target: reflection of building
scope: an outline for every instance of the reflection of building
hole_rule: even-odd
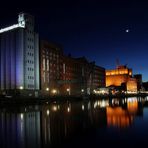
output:
[[[63,53],[62,51],[62,47],[53,43],[50,43],[46,41],[41,41],[40,46],[40,65],[41,83],[41,90],[44,92],[51,93],[53,90],[58,91],[58,83],[57,83],[60,78],[61,59]]]
[[[133,116],[129,115],[128,112],[120,107],[113,108],[111,107],[107,107],[106,110],[107,118],[107,122],[108,126],[109,126],[121,127],[122,128],[130,126],[133,121]]]
[[[138,102],[137,98],[128,98],[127,101],[127,109],[130,114],[136,114],[138,111]]]
[[[39,89],[39,47],[38,34],[35,33],[34,28],[34,17],[24,13],[20,13],[18,17],[18,24],[16,24],[6,28],[0,30],[0,53],[1,57],[0,68],[1,73],[0,74],[0,89],[3,90],[25,89],[30,90]]]
[[[12,109],[11,112],[0,112],[0,129],[1,145],[2,148],[15,147],[15,148],[20,147],[26,147],[31,148],[29,147],[36,148],[40,148],[41,142],[41,136],[40,129],[41,131],[40,124],[40,112],[36,111],[35,113],[34,111],[21,113],[12,112]]]

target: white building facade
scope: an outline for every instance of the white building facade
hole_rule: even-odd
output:
[[[12,26],[1,29],[0,30],[0,90],[11,90],[15,89],[34,90],[38,90],[39,88],[39,37],[37,33],[35,33],[34,28],[34,17],[30,15],[24,13],[20,13],[18,17],[18,24],[12,25]]]

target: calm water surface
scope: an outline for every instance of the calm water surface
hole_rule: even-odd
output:
[[[44,148],[63,147],[67,148],[74,147],[106,147],[110,146],[113,147],[122,147],[145,146],[148,142],[148,97],[143,98],[139,98],[133,97],[134,98],[116,99],[107,99],[103,100],[101,99],[93,101],[88,101],[86,100],[78,102],[70,102],[68,101],[64,103],[55,102],[51,103],[46,102],[41,105],[29,105],[23,106],[17,105],[1,106],[0,111],[0,148]]]

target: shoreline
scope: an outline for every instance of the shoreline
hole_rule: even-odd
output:
[[[138,93],[140,94],[126,94],[110,95],[89,95],[73,96],[51,96],[47,97],[47,96],[45,97],[41,96],[37,98],[33,97],[23,97],[19,96],[8,98],[10,97],[0,97],[0,105],[6,104],[4,105],[11,104],[40,104],[48,102],[50,103],[55,102],[65,102],[69,101],[73,102],[78,101],[93,100],[110,99],[116,98],[121,99],[131,97],[144,97],[148,96],[148,94],[142,94]]]

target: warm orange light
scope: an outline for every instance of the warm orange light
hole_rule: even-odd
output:
[[[127,81],[127,91],[133,92],[137,92],[137,84],[136,79],[132,79],[134,78],[130,79]]]
[[[107,108],[106,112],[107,116],[107,125],[110,126],[114,126],[124,128],[124,127],[128,127],[133,120],[132,116],[129,116],[126,110],[124,110],[120,107],[115,108],[107,107],[106,110]]]
[[[135,114],[138,110],[138,103],[137,99],[130,99],[132,100],[127,100],[127,107],[129,112]]]

